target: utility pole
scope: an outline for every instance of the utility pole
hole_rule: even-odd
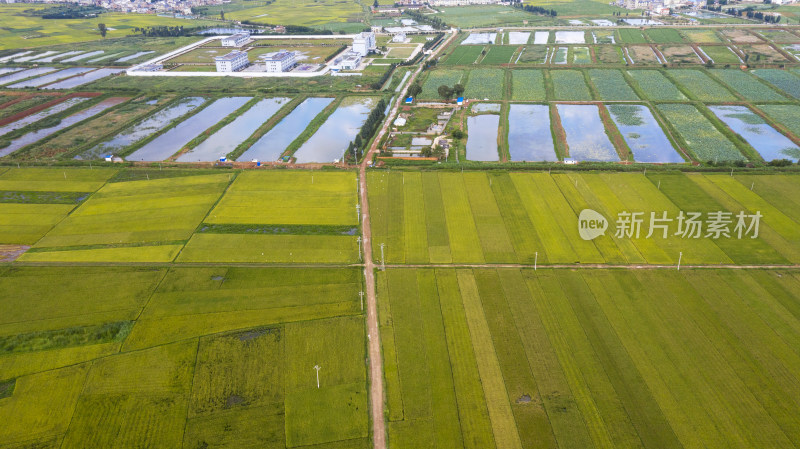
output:
[[[362,261],[361,244],[361,240],[362,242],[361,236],[358,236],[357,239],[358,247],[358,251],[359,261]]]
[[[680,269],[681,262],[682,256],[682,252],[679,253],[679,258],[677,268],[678,272]]]
[[[535,257],[534,268],[535,272],[537,270],[538,260],[538,252],[535,252]]]
[[[384,271],[385,271],[385,267],[384,250],[385,243],[381,243],[380,245],[381,251],[381,270]]]
[[[363,298],[364,294],[363,290],[359,292],[361,308],[362,312],[364,308],[363,305]]]
[[[360,204],[357,203],[356,205],[357,215],[357,223],[360,223]]]
[[[315,365],[314,368],[316,371],[317,388],[319,389],[320,388],[319,377],[319,370],[322,368],[318,365]]]

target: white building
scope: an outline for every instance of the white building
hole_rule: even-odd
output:
[[[368,55],[372,51],[376,50],[376,43],[375,34],[371,32],[362,32],[354,37],[353,42],[352,51],[358,53],[363,57]]]
[[[250,41],[250,36],[249,32],[240,32],[222,39],[221,43],[223,47],[240,47]]]
[[[217,72],[235,72],[247,66],[249,62],[248,57],[246,52],[237,50],[235,50],[224,56],[215,57],[216,68]]]
[[[281,50],[276,53],[262,57],[265,64],[265,72],[286,72],[296,65],[296,57],[293,51]]]
[[[356,70],[360,66],[362,55],[356,52],[351,51],[346,53],[342,56],[336,58],[332,67],[335,70]]]

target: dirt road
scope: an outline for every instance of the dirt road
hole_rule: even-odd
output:
[[[375,267],[372,252],[372,245],[367,184],[366,179],[366,170],[377,151],[379,142],[391,126],[409,86],[415,81],[424,66],[420,64],[407,81],[401,92],[359,167],[359,193],[360,197],[363,252],[365,284],[367,300],[368,355],[370,364],[370,411],[373,425],[372,434],[375,449],[387,449],[384,415],[384,397],[382,359],[377,312],[377,301],[375,283]],[[456,34],[452,33],[430,57],[433,58],[455,38]]]

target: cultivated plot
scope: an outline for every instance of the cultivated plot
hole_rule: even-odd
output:
[[[379,274],[380,322],[384,355],[390,443],[395,447],[445,447],[532,447],[687,447],[692,445],[767,447],[790,444],[798,438],[798,406],[792,393],[800,383],[795,366],[800,366],[800,357],[791,349],[797,335],[791,330],[800,325],[794,312],[799,279],[794,272],[654,271],[471,269],[390,269]]]
[[[357,214],[356,175],[352,172],[245,172],[240,174],[213,210],[208,214],[200,228],[182,252],[179,261],[278,262],[351,262],[357,259],[358,218]]]

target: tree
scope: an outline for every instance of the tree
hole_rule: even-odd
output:
[[[221,10],[220,13],[220,18],[223,22],[225,19],[225,15],[224,10]]]
[[[419,95],[422,91],[422,87],[419,83],[415,83],[408,87],[408,95],[412,97],[415,97]]]
[[[446,85],[440,85],[437,91],[440,97],[444,99],[450,99],[453,95],[453,89]]]
[[[373,4],[373,7],[377,9],[379,7],[379,3],[378,0],[375,0]]]
[[[102,23],[98,23],[98,29],[102,37],[105,38],[107,33],[107,29],[106,24]]]
[[[456,97],[457,95],[457,97],[462,95],[465,89],[465,88],[462,84],[458,83],[453,86],[453,92]]]

